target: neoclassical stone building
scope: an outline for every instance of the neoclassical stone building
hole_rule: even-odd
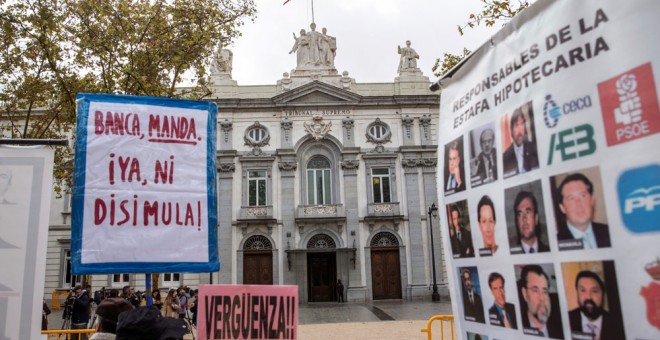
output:
[[[390,57],[401,59],[397,75],[391,83],[359,83],[346,72],[340,75],[334,64],[336,39],[314,30],[299,37],[293,51],[297,54],[297,66],[273,85],[239,86],[231,76],[233,54],[227,50],[217,51],[211,79],[214,85],[212,100],[218,104],[218,240],[221,272],[208,274],[176,273],[160,274],[160,287],[206,283],[298,285],[301,302],[337,301],[336,281],[343,281],[347,300],[360,302],[383,299],[430,299],[432,278],[428,207],[437,202],[436,176],[439,97],[428,90],[430,82],[416,66],[417,54],[409,44]],[[65,198],[53,200],[45,294],[74,283],[68,265],[70,238],[69,202]],[[144,286],[144,274],[118,274],[93,276],[93,288],[125,285]],[[447,295],[444,273],[438,220],[433,220],[436,266],[441,294]]]

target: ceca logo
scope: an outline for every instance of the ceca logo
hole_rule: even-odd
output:
[[[633,169],[626,171],[619,177],[617,186],[620,208],[623,222],[627,229],[634,233],[642,233],[660,231],[660,189],[660,164],[653,164],[648,166]]]

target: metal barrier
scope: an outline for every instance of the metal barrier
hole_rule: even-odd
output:
[[[87,334],[87,339],[89,339],[90,335],[97,331],[94,329],[65,329],[61,330],[42,330],[40,334],[48,336],[45,338],[49,339],[58,339],[56,340],[64,339],[69,340],[72,334]]]
[[[432,332],[431,328],[433,321],[437,320],[441,320],[440,325],[440,329],[441,337],[440,339],[444,340],[444,326],[445,322],[449,322],[450,326],[451,335],[451,339],[454,340],[454,326],[453,322],[454,318],[453,315],[438,315],[431,317],[428,321],[427,328],[421,330],[422,333],[428,333],[428,340],[432,340]]]

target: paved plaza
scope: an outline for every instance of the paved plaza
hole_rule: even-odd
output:
[[[305,340],[344,339],[427,339],[427,335],[419,330],[426,328],[428,319],[434,315],[451,314],[451,304],[447,302],[436,303],[423,301],[393,301],[377,301],[366,303],[307,303],[299,305],[299,316],[298,339]],[[49,328],[54,330],[62,327],[62,308],[49,315]],[[433,328],[434,339],[442,339],[439,335],[439,326],[436,321]],[[451,339],[448,329],[445,333],[445,339]],[[187,335],[185,339],[192,339],[192,335]],[[447,301],[447,297],[443,297],[443,301]]]

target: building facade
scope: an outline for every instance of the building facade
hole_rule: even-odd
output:
[[[390,83],[358,83],[345,72],[340,75],[334,65],[336,39],[314,30],[298,38],[294,51],[297,55],[297,66],[272,85],[239,86],[231,75],[233,54],[224,48],[216,52],[211,79],[214,85],[211,100],[218,104],[217,168],[218,184],[218,244],[221,267],[218,273],[160,273],[159,287],[208,283],[297,285],[301,302],[337,301],[337,281],[342,280],[346,300],[358,302],[383,299],[430,299],[432,282],[430,226],[435,228],[435,258],[441,295],[447,295],[438,220],[429,221],[429,208],[437,199],[437,133],[439,97],[428,89],[430,82],[415,65],[418,56],[409,44],[399,50],[398,76]],[[45,289],[47,298],[53,290],[66,288],[81,280],[70,274],[70,202],[67,196],[53,199]],[[131,286],[144,287],[144,274],[118,274],[112,275],[93,275],[92,288]],[[302,40],[306,37],[318,42],[314,47]]]

